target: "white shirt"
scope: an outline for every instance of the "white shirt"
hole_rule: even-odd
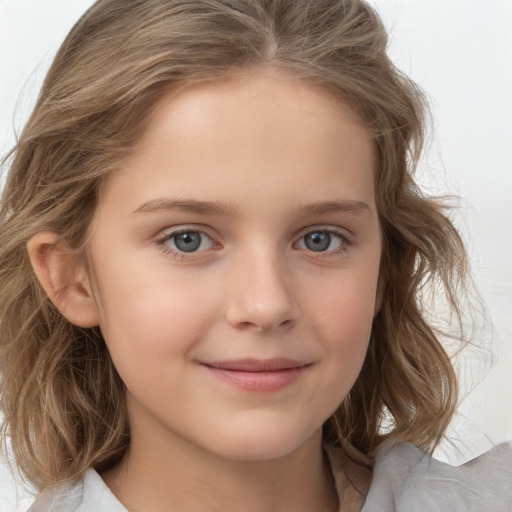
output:
[[[454,467],[431,458],[412,444],[403,442],[395,442],[384,447],[379,451],[369,489],[363,489],[364,478],[360,479],[366,470],[352,472],[354,465],[347,471],[347,464],[342,453],[337,448],[326,448],[340,499],[340,512],[344,511],[358,503],[362,506],[361,512],[512,512],[512,443],[503,443],[481,456],[461,466]],[[61,487],[39,496],[28,512],[128,512],[106,485],[96,471],[89,470],[82,481],[71,487]]]

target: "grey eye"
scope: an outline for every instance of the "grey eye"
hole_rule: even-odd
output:
[[[321,252],[326,250],[330,247],[332,239],[331,233],[324,231],[319,231],[310,233],[304,236],[304,243],[307,249],[317,252]]]
[[[158,243],[159,245],[163,246],[165,252],[168,252],[177,256],[180,260],[186,258],[185,254],[200,253],[213,249],[215,245],[215,243],[210,236],[201,230],[182,228],[167,233]]]
[[[337,232],[325,229],[321,229],[316,231],[312,231],[302,236],[297,244],[297,248],[318,253],[325,252],[333,253],[341,249],[348,244],[347,240],[342,234],[338,234]]]
[[[172,240],[176,248],[180,251],[189,253],[197,251],[201,247],[202,239],[203,235],[199,232],[195,231],[188,231],[172,235]]]

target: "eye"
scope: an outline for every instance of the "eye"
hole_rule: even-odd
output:
[[[213,240],[205,233],[198,230],[186,229],[169,233],[161,240],[159,242],[165,249],[175,253],[193,253],[210,249],[213,247]]]
[[[297,245],[298,249],[303,249],[315,252],[334,252],[339,249],[345,244],[347,243],[347,239],[343,236],[333,231],[325,230],[316,230],[308,233],[301,237]]]

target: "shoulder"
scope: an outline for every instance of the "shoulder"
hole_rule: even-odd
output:
[[[373,477],[363,512],[452,512],[456,511],[479,512],[486,510],[497,512],[510,512],[512,508],[512,443],[503,443],[477,458],[463,465],[455,467],[435,460],[410,443],[396,442],[391,444],[384,445],[378,454],[374,468]]]
[[[60,486],[39,495],[27,512],[127,512],[123,506],[115,497],[96,471],[90,469],[85,475],[83,480],[74,485]]]

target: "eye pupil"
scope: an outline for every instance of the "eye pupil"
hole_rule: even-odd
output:
[[[180,251],[187,252],[194,252],[200,247],[201,243],[201,234],[197,232],[185,232],[174,235],[174,242],[176,246]]]
[[[326,232],[315,232],[305,235],[305,244],[307,248],[313,251],[319,252],[324,251],[330,247],[331,241],[331,237],[330,233]]]

